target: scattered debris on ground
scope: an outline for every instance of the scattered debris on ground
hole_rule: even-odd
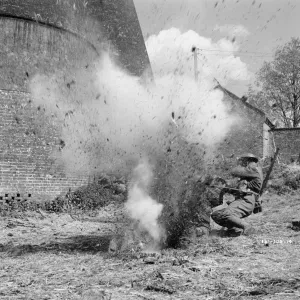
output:
[[[299,299],[300,295],[300,233],[288,227],[297,217],[300,206],[299,198],[295,196],[279,196],[270,194],[264,195],[264,209],[262,213],[250,216],[248,221],[259,229],[259,233],[251,236],[227,237],[220,235],[220,227],[213,223],[210,237],[202,237],[185,249],[165,249],[158,252],[147,252],[137,245],[122,251],[108,252],[110,242],[115,233],[124,228],[124,221],[121,217],[122,204],[111,204],[95,211],[94,216],[86,215],[84,211],[75,218],[66,213],[55,213],[31,211],[0,218],[0,275],[1,279],[0,299],[112,299],[116,300],[161,299],[271,299],[275,300]]]

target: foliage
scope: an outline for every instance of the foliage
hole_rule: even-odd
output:
[[[76,220],[65,214],[52,214],[44,212],[44,217],[36,213],[24,213],[15,218],[0,218],[0,270],[1,278],[0,299],[64,299],[68,300],[91,299],[135,300],[146,299],[257,299],[299,299],[300,280],[299,275],[300,264],[299,233],[287,226],[294,218],[299,219],[300,204],[298,195],[278,196],[270,193],[263,196],[265,208],[263,213],[251,216],[246,220],[260,231],[253,236],[225,237],[218,236],[219,226],[213,223],[214,231],[208,238],[203,237],[186,249],[167,249],[153,253],[136,248],[116,254],[106,253],[109,241],[116,228],[114,224],[106,224],[93,220]],[[170,297],[167,293],[174,293]]]
[[[45,205],[45,210],[49,211],[58,212],[75,208],[87,211],[97,209],[103,207],[116,199],[121,200],[119,199],[125,200],[126,187],[124,183],[110,181],[105,184],[102,182],[93,182],[86,186],[81,187],[77,189],[73,192],[68,193],[62,197],[58,197],[53,201]]]
[[[300,38],[292,38],[291,41],[280,48],[275,52],[274,60],[270,62],[265,62],[257,74],[256,83],[257,91],[251,86],[249,90],[249,102],[265,111],[273,121],[277,121],[282,126],[290,128],[299,127],[300,123]]]
[[[196,177],[188,180],[181,186],[180,197],[181,201],[176,205],[177,213],[174,209],[171,202],[165,203],[165,208],[161,217],[163,220],[164,226],[167,233],[167,237],[165,242],[165,246],[177,248],[178,247],[185,247],[194,242],[195,239],[205,233],[206,229],[210,228],[210,215],[212,211],[212,207],[216,207],[220,204],[219,197],[220,188],[209,187],[205,181],[203,181]],[[215,182],[208,182],[213,186]]]
[[[273,174],[272,179],[269,184],[269,190],[274,191],[278,194],[292,194],[296,192],[297,194],[300,187],[300,166],[296,164],[292,164],[290,165],[277,165],[275,169]]]
[[[14,212],[33,211],[40,209],[50,212],[68,212],[74,209],[78,209],[86,211],[100,208],[114,201],[124,201],[126,197],[126,188],[125,181],[114,178],[105,177],[100,179],[85,186],[80,187],[73,191],[69,191],[66,195],[59,196],[54,199],[45,201],[40,200],[38,201],[23,201],[7,200],[5,204],[0,206],[0,216],[9,215]]]

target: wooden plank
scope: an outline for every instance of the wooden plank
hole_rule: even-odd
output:
[[[273,169],[274,165],[276,161],[276,159],[279,153],[279,148],[277,148],[273,158],[272,159],[270,166],[263,182],[262,185],[261,189],[259,194],[262,195],[266,187],[270,176]]]

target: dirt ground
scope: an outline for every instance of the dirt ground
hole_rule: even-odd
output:
[[[264,197],[264,212],[249,217],[248,221],[260,231],[252,236],[226,237],[222,235],[220,229],[216,224],[212,224],[212,235],[206,238],[199,239],[198,243],[187,250],[166,249],[159,253],[144,253],[135,249],[123,253],[107,252],[112,234],[125,226],[125,221],[122,216],[122,207],[109,206],[91,216],[79,214],[50,214],[43,212],[30,212],[2,218],[0,222],[0,299],[109,299],[113,300],[140,299],[270,299],[300,299],[300,232],[289,227],[293,218],[300,218],[300,196],[280,196],[268,194]]]

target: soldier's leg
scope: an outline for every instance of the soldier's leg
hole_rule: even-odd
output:
[[[247,217],[252,213],[254,206],[255,200],[254,196],[250,195],[235,200],[234,202],[233,202],[226,208],[213,212],[211,216],[212,218],[218,225],[229,228],[235,227],[240,228],[244,230],[247,226],[247,223],[246,223],[240,219]]]
[[[229,215],[228,221],[229,223],[234,224],[235,227],[240,228],[242,229],[244,234],[250,234],[254,232],[254,229],[247,223],[243,220],[245,218],[249,216],[253,211],[255,203],[255,199],[254,195],[248,195],[241,198],[237,201],[232,203],[232,205],[228,208],[231,212],[230,217]]]
[[[231,225],[229,224],[228,223],[228,218],[230,215],[227,208],[223,208],[225,209],[222,209],[215,211],[211,214],[211,218],[212,218],[214,222],[223,227],[228,227]]]
[[[219,225],[223,227],[231,228],[235,227],[239,228],[244,229],[244,224],[239,217],[235,216],[231,210],[226,208],[214,212],[212,213],[211,218]]]
[[[233,215],[229,215],[231,216],[228,216],[227,224],[228,224],[227,228],[232,228],[234,227],[239,228],[244,230],[247,225],[247,223],[245,222],[240,218]]]

